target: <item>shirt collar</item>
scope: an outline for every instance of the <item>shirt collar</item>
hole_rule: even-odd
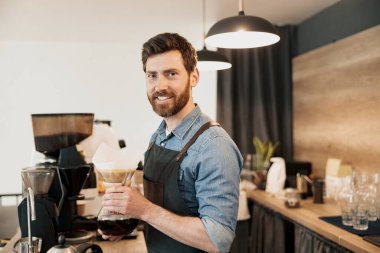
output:
[[[196,104],[195,108],[188,114],[185,117],[176,127],[172,132],[176,137],[182,140],[184,137],[188,132],[193,125],[195,121],[199,118],[201,114],[201,110],[199,106]],[[163,120],[160,125],[158,131],[160,135],[165,133],[166,125],[166,124],[165,120]]]

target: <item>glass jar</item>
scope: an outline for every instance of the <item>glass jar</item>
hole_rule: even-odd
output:
[[[111,236],[118,236],[127,235],[133,232],[133,230],[137,227],[139,219],[131,219],[126,215],[114,212],[112,212],[102,207],[99,213],[97,221],[98,227],[102,232],[104,235]]]
[[[139,220],[137,219],[129,218],[128,216],[121,213],[114,212],[102,207],[98,215],[97,223],[98,227],[104,235],[109,236],[121,236],[130,234],[137,227]],[[131,183],[131,179],[133,175],[135,170],[121,169],[108,169],[104,170],[97,170],[103,176],[104,184],[105,188],[108,188],[121,185],[130,187]]]
[[[285,202],[284,202],[286,207],[292,208],[296,208],[300,207],[300,196],[297,190],[298,189],[292,188],[286,188],[285,191]]]

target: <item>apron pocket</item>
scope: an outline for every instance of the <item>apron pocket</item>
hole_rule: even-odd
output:
[[[164,201],[164,186],[162,183],[158,182],[154,182],[148,179],[144,176],[143,179],[144,192],[144,196],[149,200],[155,204],[160,206],[163,207]]]

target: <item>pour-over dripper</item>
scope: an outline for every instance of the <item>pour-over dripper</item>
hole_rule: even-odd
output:
[[[59,170],[63,185],[66,186],[67,193],[65,194],[69,197],[80,195],[79,194],[88,177],[90,173],[93,169],[93,165],[89,164],[84,164],[79,166],[71,167],[60,167]]]
[[[137,167],[137,161],[135,164],[135,158],[131,157],[129,153],[124,152],[125,150],[111,148],[106,144],[102,143],[98,148],[93,158],[94,163],[97,171],[103,182],[105,187],[121,185],[121,184],[128,185],[126,180],[130,180],[133,174]]]
[[[29,186],[33,191],[35,195],[47,195],[53,181],[55,173],[55,170],[52,168],[42,167],[37,166],[33,167],[30,167],[24,168],[21,172],[24,187],[26,190]]]
[[[103,180],[103,183],[106,188],[119,185],[123,185],[130,186],[131,180],[132,177],[136,169],[100,169],[98,168],[97,170]]]

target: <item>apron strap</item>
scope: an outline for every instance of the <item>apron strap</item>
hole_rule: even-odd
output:
[[[156,134],[153,141],[150,143],[147,150],[150,150],[155,143],[158,136],[158,133],[156,133]]]
[[[219,126],[221,125],[217,122],[213,121],[210,121],[202,125],[190,140],[184,147],[180,152],[176,158],[177,161],[180,161],[185,155],[190,147],[204,131],[213,126]]]

